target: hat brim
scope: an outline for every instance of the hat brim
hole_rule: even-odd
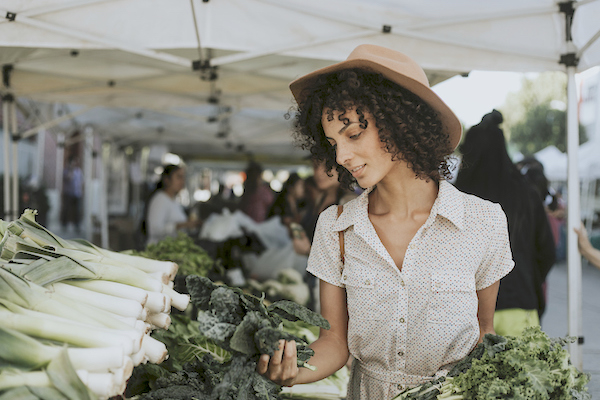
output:
[[[387,79],[407,89],[419,97],[436,111],[444,127],[445,132],[449,135],[450,142],[453,150],[457,147],[460,141],[462,134],[462,126],[458,118],[454,113],[436,93],[428,86],[397,71],[368,59],[354,58],[356,59],[347,60],[319,69],[301,77],[291,82],[289,86],[292,93],[298,104],[301,104],[305,99],[306,93],[303,93],[307,87],[311,86],[317,79],[320,76],[336,72],[343,70],[356,68],[382,74]]]

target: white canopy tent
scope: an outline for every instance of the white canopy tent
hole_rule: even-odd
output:
[[[106,139],[126,143],[168,143],[175,152],[205,156],[233,157],[236,151],[276,155],[287,159],[301,155],[290,143],[289,122],[282,117],[292,103],[287,84],[295,77],[344,58],[359,43],[379,44],[408,53],[428,71],[432,83],[454,74],[477,70],[531,71],[562,70],[568,73],[569,225],[569,335],[581,337],[581,266],[573,228],[579,221],[579,178],[577,168],[577,127],[575,73],[600,64],[599,26],[600,0],[565,1],[559,4],[551,0],[455,1],[431,0],[419,2],[404,0],[200,0],[181,1],[153,0],[2,0],[0,10],[0,62],[3,66],[5,104],[10,102],[9,93],[19,102],[30,101],[40,104],[60,104],[64,106],[42,108],[38,118],[50,126],[60,108],[68,113],[81,112],[75,119]],[[570,349],[575,365],[581,366],[581,347],[574,343]],[[4,126],[18,137],[35,132]],[[5,166],[8,158],[9,142],[5,142]]]

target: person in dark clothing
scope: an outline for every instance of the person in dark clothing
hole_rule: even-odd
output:
[[[302,218],[305,194],[304,180],[296,173],[291,173],[287,180],[285,182],[281,191],[276,197],[267,215],[267,219],[273,216],[280,216],[283,224],[288,226],[293,222],[299,223]]]
[[[266,218],[269,210],[274,200],[274,194],[267,183],[263,181],[262,176],[263,168],[258,162],[250,161],[245,171],[246,179],[244,182],[244,192],[240,200],[240,210],[250,217],[256,222],[263,222]]]
[[[545,308],[545,302],[542,284],[555,261],[555,246],[551,230],[541,197],[513,163],[508,154],[503,132],[498,125],[503,121],[502,113],[494,109],[491,113],[485,115],[480,123],[472,127],[466,134],[464,141],[459,149],[462,154],[462,161],[455,185],[460,190],[500,204],[507,216],[510,242],[515,266],[513,270],[501,280],[494,320],[494,328],[497,333],[503,335],[520,335],[524,327],[539,325],[539,319]]]

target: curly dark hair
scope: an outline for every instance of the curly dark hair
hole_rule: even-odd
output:
[[[363,128],[367,125],[365,111],[373,115],[380,139],[393,160],[404,160],[420,179],[439,181],[450,176],[449,156],[453,151],[449,136],[446,132],[436,112],[426,103],[410,91],[388,80],[380,74],[357,69],[349,69],[321,76],[309,87],[302,92],[303,100],[297,106],[294,121],[294,138],[297,145],[306,150],[310,150],[312,158],[319,163],[324,161],[328,173],[334,168],[338,170],[340,183],[346,187],[352,187],[357,182],[345,168],[337,164],[335,150],[326,139],[321,121],[323,109],[330,109],[330,118],[334,111],[342,112],[338,119],[347,123],[343,115],[347,111],[355,107]]]

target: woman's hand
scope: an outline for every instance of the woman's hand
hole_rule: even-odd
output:
[[[581,252],[584,252],[588,250],[592,247],[591,243],[588,236],[587,231],[583,223],[582,222],[579,228],[573,228],[576,233],[578,237],[578,246]]]
[[[276,383],[282,386],[293,386],[297,377],[299,369],[297,365],[297,356],[296,343],[292,340],[288,342],[284,340],[280,340],[279,349],[274,352],[273,357],[266,354],[261,355],[257,365],[257,372]]]
[[[306,255],[310,254],[311,244],[305,232],[302,232],[300,237],[293,237],[292,239],[293,247],[296,253],[302,255]]]

